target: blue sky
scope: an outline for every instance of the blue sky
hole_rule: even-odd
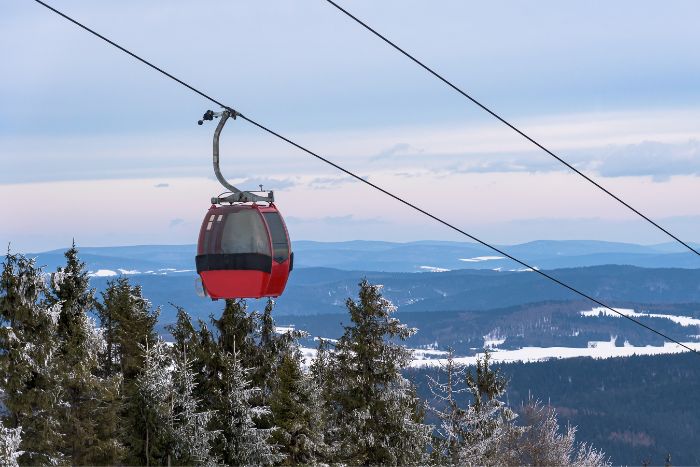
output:
[[[121,2],[56,1],[53,5],[236,109],[490,241],[508,243],[545,238],[589,238],[647,243],[665,242],[665,237],[573,175],[320,0],[299,2],[185,1]],[[342,4],[634,205],[688,241],[700,241],[700,95],[699,6],[698,2],[513,2],[389,2],[355,1]],[[80,244],[193,243],[209,197],[220,191],[211,173],[211,126],[198,127],[195,122],[211,104],[105,44],[33,2],[11,2],[0,19],[0,47],[4,72],[0,76],[0,242],[28,252],[66,246],[74,236]],[[274,190],[294,238],[332,241],[357,238],[383,240],[461,239],[243,122],[234,122],[223,135],[222,168],[227,175],[246,189],[262,184]]]

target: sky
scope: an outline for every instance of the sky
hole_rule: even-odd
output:
[[[500,244],[545,239],[593,239],[650,244],[670,239],[442,84],[322,0],[289,1],[148,1],[94,2],[79,0],[53,0],[52,5],[244,114],[483,239]],[[444,2],[345,0],[341,4],[632,205],[685,240],[700,243],[700,29],[696,27],[700,6],[696,1]],[[73,238],[82,246],[194,243],[210,197],[223,191],[212,175],[211,146],[214,124],[199,126],[195,123],[212,104],[31,1],[4,4],[0,27],[0,243],[27,253],[68,246]],[[465,239],[241,120],[228,123],[222,136],[222,172],[241,189],[272,188],[294,240],[339,241],[355,239],[395,241]]]

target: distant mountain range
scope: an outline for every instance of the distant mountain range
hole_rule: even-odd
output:
[[[510,261],[504,259],[477,244],[435,241],[400,243],[361,241],[330,243],[299,241],[294,244],[296,269],[292,273],[286,293],[278,300],[277,313],[300,315],[344,312],[344,301],[355,294],[357,284],[362,277],[385,285],[384,292],[403,312],[477,310],[492,309],[551,300],[579,300],[577,296]],[[524,259],[534,266],[550,270],[551,274],[597,298],[619,302],[652,303],[700,302],[700,259],[690,253],[684,253],[674,244],[644,246],[631,244],[594,241],[537,241],[519,245],[503,246],[504,250]],[[80,257],[92,273],[96,287],[102,288],[110,277],[125,273],[135,282],[143,285],[145,293],[155,304],[164,306],[171,302],[187,307],[197,316],[206,316],[219,310],[220,305],[195,296],[194,245],[145,245],[117,247],[80,247]],[[49,272],[64,263],[63,249],[31,254]],[[163,319],[168,320],[171,314],[165,307]]]
[[[363,278],[384,286],[382,293],[396,305],[403,320],[422,329],[410,344],[415,347],[437,342],[439,346],[458,345],[462,348],[482,348],[488,339],[483,336],[497,333],[499,339],[507,338],[500,348],[511,349],[529,345],[583,347],[593,341],[610,341],[612,335],[619,336],[618,346],[627,341],[635,345],[661,345],[659,337],[613,317],[582,317],[579,312],[595,307],[570,291],[496,255],[475,244],[433,241],[405,243],[355,241],[336,243],[301,241],[295,244],[295,266],[286,291],[276,302],[275,314],[281,324],[294,324],[318,336],[338,337],[347,299],[356,297],[358,282]],[[549,274],[612,306],[626,307],[639,312],[651,309],[658,313],[700,318],[700,261],[670,244],[648,246],[590,241],[540,241],[502,248],[546,270]],[[170,303],[185,307],[192,316],[206,320],[221,313],[224,304],[199,297],[195,294],[194,245],[156,246],[80,248],[80,256],[93,275],[92,282],[99,292],[117,275],[127,275],[132,282],[142,286],[146,297],[161,308],[160,326],[174,321],[175,310]],[[694,340],[700,329],[684,326],[666,319],[642,317],[653,325],[685,341]],[[63,250],[35,254],[40,265],[51,271],[64,262]],[[264,301],[249,300],[251,309],[263,309]]]
[[[463,269],[486,269],[517,270],[523,267],[478,244],[461,242],[427,241],[400,243],[369,241],[328,242],[296,241],[293,246],[296,267],[323,267],[346,270],[393,272],[424,272]],[[549,269],[613,264],[655,268],[665,267],[682,268],[700,268],[700,258],[675,244],[643,245],[596,241],[553,241],[544,240],[515,245],[499,246],[502,250],[519,258],[538,268]],[[80,247],[81,257],[92,271],[102,270],[143,272],[169,269],[180,270],[194,269],[195,245],[146,245],[142,246],[107,247]],[[63,249],[31,254],[38,258],[39,263],[51,269],[63,263]]]

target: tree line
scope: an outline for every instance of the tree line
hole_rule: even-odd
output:
[[[490,365],[488,353],[473,369],[456,363],[451,353],[438,377],[430,377],[431,401],[420,400],[414,384],[403,375],[412,354],[401,342],[416,332],[392,316],[395,307],[381,295],[381,287],[361,280],[357,299],[346,300],[350,321],[339,340],[320,339],[312,357],[297,344],[302,332],[276,329],[272,315],[274,302],[269,299],[263,311],[249,311],[244,300],[227,300],[221,316],[194,322],[185,310],[177,307],[177,322],[167,327],[173,341],[166,342],[155,330],[159,312],[125,276],[112,280],[99,296],[90,286],[88,272],[74,244],[65,254],[66,264],[48,275],[29,258],[7,251],[0,276],[0,388],[1,394],[0,465],[282,465],[313,464],[378,465],[606,465],[605,454],[575,440],[575,428],[561,429],[552,409],[532,401],[518,415],[502,401],[508,381]],[[466,392],[470,396],[465,403],[455,395]]]

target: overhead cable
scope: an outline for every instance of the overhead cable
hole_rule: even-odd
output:
[[[33,0],[127,54],[210,101],[235,113],[237,117],[243,119],[262,130],[286,142],[304,152],[320,160],[355,179],[390,197],[474,241],[506,257],[528,269],[538,274],[620,316],[625,318],[671,342],[678,345],[700,356],[700,352],[677,340],[613,308],[593,297],[536,268],[496,247],[474,236],[433,214],[346,169],[265,126],[213,98],[199,90],[112,41],[88,27],[50,6],[41,0]]]
[[[561,163],[649,223],[686,248],[700,257],[700,252],[689,244],[685,242],[650,218],[626,202],[596,181],[579,170],[571,164],[519,129],[514,125],[444,77],[433,69],[386,37],[332,0],[325,0],[330,4],[385,42],[452,89],[479,107],[537,147]]]

